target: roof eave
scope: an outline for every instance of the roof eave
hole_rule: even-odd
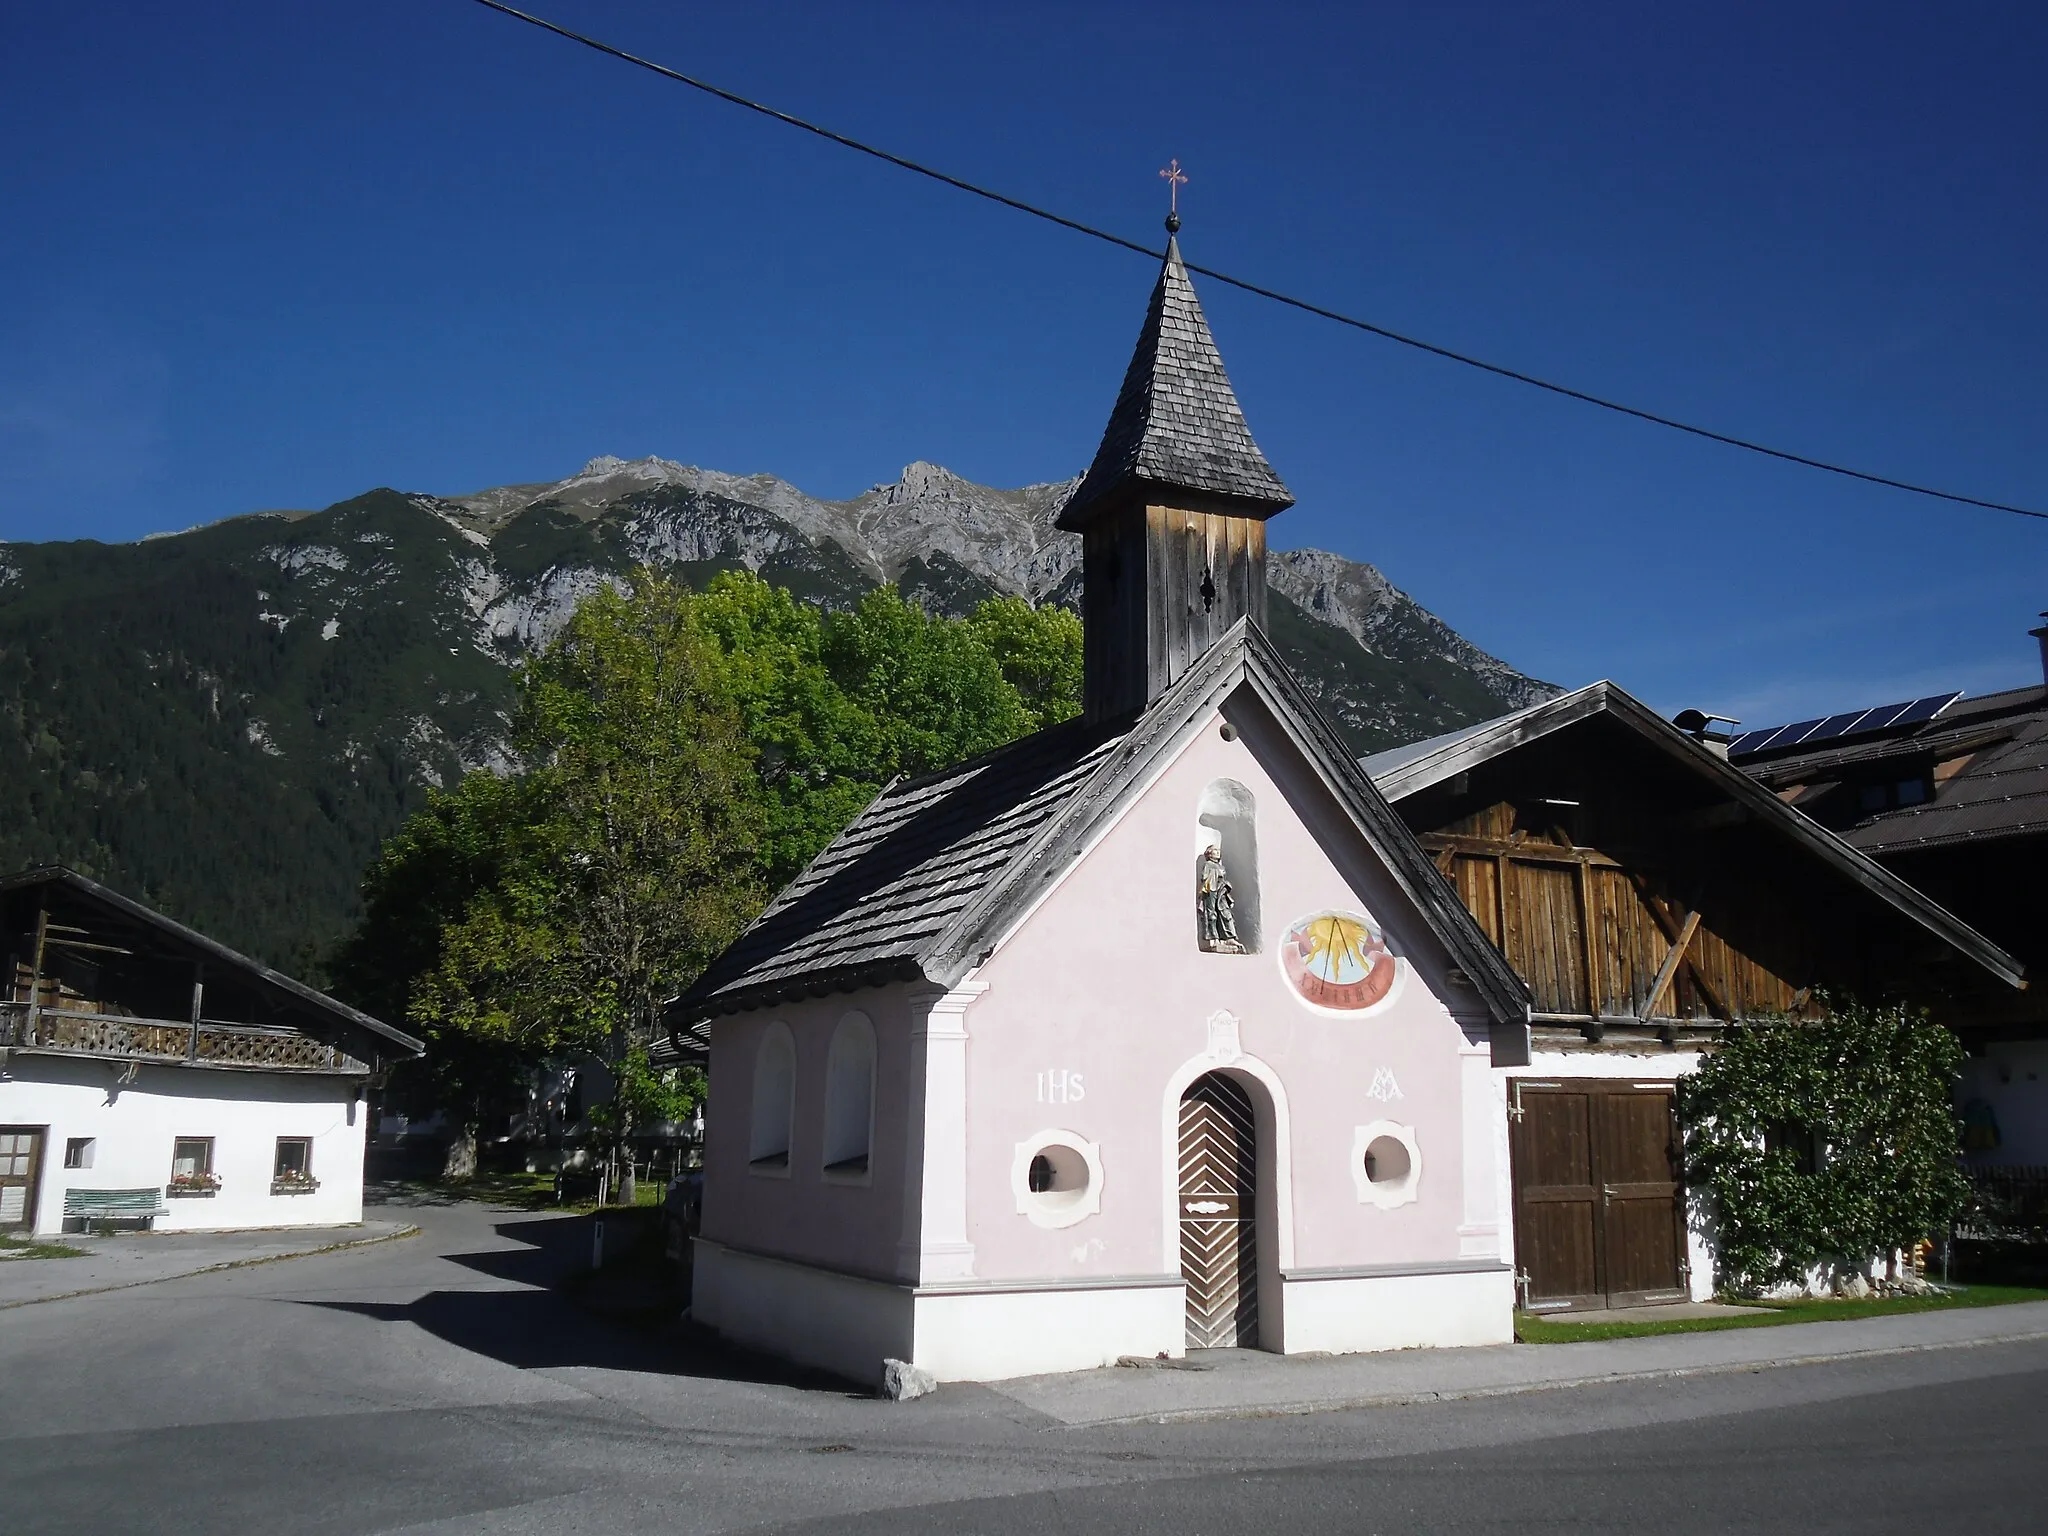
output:
[[[89,899],[100,901],[133,920],[153,928],[211,958],[238,969],[340,1023],[372,1033],[415,1055],[425,1054],[424,1042],[247,956],[64,866],[46,866],[0,879],[0,893],[49,883],[66,886]]]

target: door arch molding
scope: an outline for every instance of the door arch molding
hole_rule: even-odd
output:
[[[1248,1089],[1257,1115],[1262,1186],[1271,1188],[1271,1197],[1261,1196],[1272,1213],[1271,1234],[1275,1269],[1283,1272],[1294,1267],[1294,1227],[1292,1193],[1291,1120],[1285,1088],[1277,1072],[1256,1057],[1225,1051],[1212,1051],[1189,1059],[1168,1076],[1161,1102],[1160,1179],[1161,1273],[1172,1275],[1180,1273],[1179,1173],[1180,1169],[1181,1100],[1188,1087],[1207,1073],[1216,1072],[1235,1078]],[[1278,1296],[1272,1298],[1277,1318]]]

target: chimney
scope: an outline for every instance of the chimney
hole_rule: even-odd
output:
[[[2042,661],[2044,687],[2048,687],[2048,622],[2028,632],[2039,641]],[[2048,611],[2044,611],[2041,616],[2044,620],[2048,620]]]
[[[1740,724],[1740,720],[1688,708],[1678,713],[1673,722],[1680,730],[1698,742],[1709,752],[1724,760],[1728,758],[1730,745],[1735,735],[1733,728]]]
[[[1084,713],[1093,722],[1123,717],[1157,699],[1241,619],[1263,627],[1266,618],[1265,521],[1293,501],[1249,433],[1179,251],[1177,215],[1168,219],[1169,244],[1139,339],[1095,459],[1058,518],[1058,526],[1083,537]]]

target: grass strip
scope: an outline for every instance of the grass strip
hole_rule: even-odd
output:
[[[66,1244],[18,1238],[0,1233],[0,1258],[28,1260],[73,1258],[85,1256],[85,1250]]]
[[[1838,1298],[1773,1301],[1739,1300],[1737,1304],[1761,1309],[1746,1315],[1677,1319],[1655,1319],[1655,1308],[1646,1308],[1644,1321],[1573,1323],[1525,1313],[1516,1313],[1515,1336],[1518,1342],[1537,1344],[1568,1343],[1827,1321],[1850,1321],[1877,1317],[2048,1300],[2048,1289],[2016,1286],[1974,1285],[1926,1295],[1858,1300]]]

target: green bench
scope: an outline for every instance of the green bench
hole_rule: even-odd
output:
[[[160,1191],[154,1187],[133,1189],[68,1189],[65,1194],[64,1215],[66,1219],[77,1217],[82,1221],[84,1230],[90,1232],[94,1220],[138,1220],[146,1224],[166,1211]]]

